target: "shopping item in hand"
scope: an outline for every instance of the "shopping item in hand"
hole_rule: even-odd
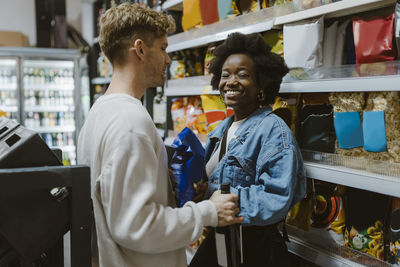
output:
[[[178,206],[181,207],[188,201],[192,200],[195,195],[195,192],[193,188],[193,184],[198,182],[203,178],[204,162],[204,148],[194,133],[189,128],[185,127],[176,137],[171,146],[176,149],[171,161],[171,166],[173,177],[175,184],[175,190],[178,201]]]
[[[236,267],[240,266],[243,262],[242,245],[242,238],[241,225],[237,224],[223,227],[217,227],[215,231],[215,235],[217,256],[217,260],[219,265],[225,267]],[[221,186],[221,194],[230,194],[230,183],[222,183]]]

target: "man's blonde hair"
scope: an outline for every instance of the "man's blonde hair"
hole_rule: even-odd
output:
[[[175,31],[175,23],[172,17],[148,8],[139,7],[139,4],[129,3],[126,2],[111,8],[100,18],[100,30],[99,41],[100,47],[106,57],[110,60],[112,64],[123,62],[128,48],[137,39],[142,39],[147,46],[152,46],[154,39]]]

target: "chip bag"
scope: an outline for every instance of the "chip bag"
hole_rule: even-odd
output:
[[[189,128],[185,127],[177,136],[171,146],[176,149],[171,160],[171,168],[173,177],[175,184],[175,191],[179,207],[181,207],[188,201],[192,200],[195,195],[193,184],[198,182],[203,178],[204,164],[204,156],[205,152],[202,145],[195,135]]]

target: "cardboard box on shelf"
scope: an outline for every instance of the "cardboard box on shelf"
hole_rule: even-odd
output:
[[[29,44],[28,37],[22,33],[21,32],[7,31],[0,31],[0,46],[14,46],[18,47],[29,46]]]

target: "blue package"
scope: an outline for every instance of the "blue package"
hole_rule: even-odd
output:
[[[195,195],[195,192],[193,188],[193,183],[197,183],[203,178],[204,166],[204,159],[205,151],[202,145],[194,133],[189,128],[185,127],[177,136],[174,140],[171,146],[176,148],[171,160],[171,166],[174,182],[175,180],[175,190],[178,202],[178,206],[181,207],[188,201],[192,200]]]
[[[363,132],[362,132],[360,116],[358,112],[334,112],[334,125],[336,134],[339,144],[340,148],[344,149],[348,149],[358,147],[363,147]]]
[[[384,111],[363,111],[363,126],[364,146],[364,150],[372,152],[381,152],[386,151],[387,142],[386,141],[385,124]]]

